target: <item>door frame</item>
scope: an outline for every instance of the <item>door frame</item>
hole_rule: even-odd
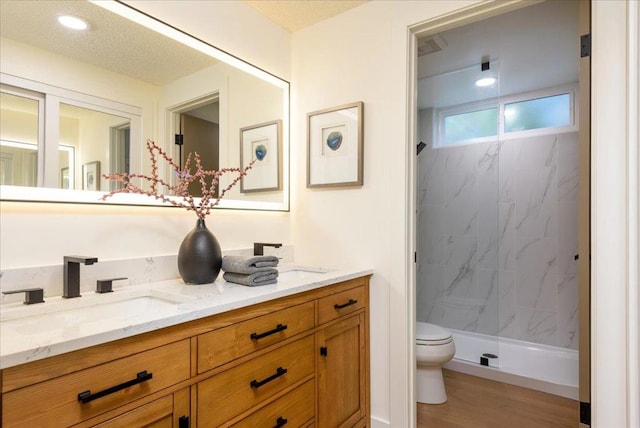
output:
[[[591,225],[591,331],[590,335],[592,426],[640,426],[640,370],[637,363],[640,357],[640,294],[638,287],[640,272],[640,204],[638,192],[640,180],[640,157],[638,143],[640,136],[640,46],[640,3],[631,1],[611,2],[591,0],[592,55],[591,60]],[[415,186],[416,157],[414,153],[417,130],[416,76],[417,36],[482,19],[530,4],[519,1],[485,2],[467,7],[442,16],[409,26],[406,33],[407,78],[406,109],[406,190],[405,229],[407,290],[405,298],[408,370],[406,411],[408,426],[416,426],[415,388],[415,267],[413,254],[415,250],[416,191]]]
[[[439,33],[444,31],[487,19],[522,8],[532,6],[539,2],[516,1],[477,5],[409,27],[408,36],[409,55],[408,80],[408,135],[409,153],[414,155],[418,127],[417,120],[418,116],[417,103],[417,38]],[[408,210],[409,236],[408,240],[411,244],[411,253],[415,253],[417,249],[417,156],[410,156],[408,158],[409,192],[410,196]],[[416,316],[415,304],[416,300],[416,277],[417,263],[411,263],[409,270],[409,300],[412,304],[406,309],[409,320],[415,320]],[[410,369],[410,392],[409,396],[410,404],[415,403],[415,358],[413,346],[409,346],[410,357],[413,362]],[[590,384],[580,388],[580,401],[586,393],[587,398],[590,392]],[[414,327],[410,321],[408,326],[410,340],[415,337]],[[410,420],[414,427],[417,421],[415,405]],[[581,348],[579,352],[587,352],[587,360],[589,360],[589,341],[586,348]],[[579,205],[586,203],[587,210],[589,202],[588,198],[584,201],[579,201]],[[585,306],[589,311],[588,299],[587,304],[578,311],[583,314]],[[590,314],[579,316],[588,322]],[[584,106],[582,93],[580,97],[580,107]],[[586,289],[588,297],[590,285],[587,281]],[[587,165],[586,177],[587,181],[590,173]],[[580,130],[585,125],[580,121]],[[582,109],[578,109],[583,120]],[[585,336],[589,339],[589,331]],[[587,218],[587,233],[589,233]],[[410,260],[416,260],[411,255]],[[587,263],[587,278],[589,269]],[[591,97],[587,97],[587,104]],[[584,78],[580,74],[579,79]],[[588,361],[586,367],[589,367]]]

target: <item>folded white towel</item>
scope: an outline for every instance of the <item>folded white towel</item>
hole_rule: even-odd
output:
[[[224,280],[226,281],[248,286],[257,286],[277,283],[278,271],[274,268],[263,268],[263,270],[249,274],[242,274],[231,272],[225,272],[223,276]]]
[[[275,256],[234,256],[228,255],[223,257],[222,264],[222,270],[228,272],[246,274],[250,274],[274,268],[278,265],[278,258]]]

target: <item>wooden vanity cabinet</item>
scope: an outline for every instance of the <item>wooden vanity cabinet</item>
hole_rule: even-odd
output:
[[[320,300],[318,306],[319,321],[327,321],[318,331],[316,335],[319,352],[317,367],[318,398],[317,427],[326,428],[368,426],[369,404],[369,363],[368,310],[368,290],[363,286],[332,295]]]
[[[169,428],[224,427],[359,427],[369,426],[369,312],[368,297],[369,277],[362,277],[178,325],[5,369],[0,374],[2,426],[6,428],[21,427],[165,427]]]
[[[96,428],[120,428],[124,427],[141,428],[187,428],[191,427],[189,414],[190,410],[190,389],[187,387],[174,393],[155,400],[149,403],[101,423],[92,426]]]

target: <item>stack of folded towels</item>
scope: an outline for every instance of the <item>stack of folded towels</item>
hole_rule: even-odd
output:
[[[276,268],[278,264],[278,258],[275,256],[228,256],[223,256],[222,265],[222,270],[225,272],[223,276],[224,280],[248,286],[255,286],[273,284],[277,282],[278,272]]]

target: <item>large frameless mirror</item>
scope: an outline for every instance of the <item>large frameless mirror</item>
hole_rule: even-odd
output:
[[[104,192],[117,190],[118,183],[104,179],[103,174],[124,173],[151,174],[152,166],[145,142],[153,141],[163,149],[182,167],[190,152],[198,152],[206,169],[243,167],[256,159],[255,167],[242,182],[225,195],[219,206],[223,208],[289,210],[289,83],[117,1],[0,1],[0,119],[0,198],[4,200],[99,203]],[[156,200],[139,195],[117,194],[108,203],[143,205],[155,205]],[[87,26],[86,30],[74,30],[61,26],[58,19],[66,15],[83,19]],[[157,174],[168,183],[175,179],[175,171],[160,161]]]

